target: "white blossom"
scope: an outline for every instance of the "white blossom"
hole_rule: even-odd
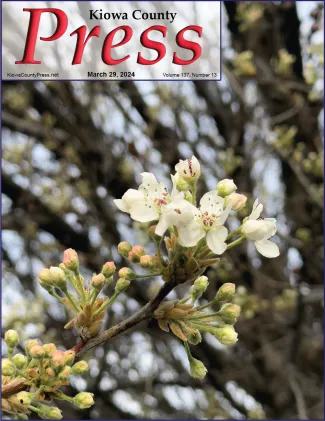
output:
[[[178,164],[175,167],[175,169],[180,178],[189,183],[196,181],[199,177],[201,173],[200,165],[199,162],[195,156],[193,154],[192,158],[184,160],[180,160]]]
[[[231,210],[231,203],[224,209],[225,200],[219,196],[218,196],[216,191],[210,191],[201,198],[200,205],[200,209],[196,209],[194,219],[189,224],[181,226],[179,229],[179,244],[185,247],[191,247],[196,245],[200,239],[206,236],[206,241],[209,248],[216,254],[220,255],[226,250],[227,246],[225,242],[228,234],[228,231],[224,224]]]
[[[122,199],[118,199],[114,200],[117,207],[122,211],[130,214],[131,218],[139,222],[147,222],[159,220],[156,230],[156,234],[162,236],[169,227],[173,225],[177,226],[189,223],[193,218],[193,209],[197,209],[194,206],[183,198],[183,193],[178,192],[175,185],[177,178],[172,175],[173,185],[173,189],[171,194],[169,194],[165,184],[158,182],[152,173],[142,173],[142,182],[138,190],[130,189],[123,195]]]
[[[265,257],[269,258],[273,258],[279,256],[279,249],[277,245],[268,239],[275,235],[277,229],[276,226],[276,220],[273,218],[258,219],[263,209],[263,205],[258,203],[258,198],[254,203],[252,211],[248,218],[244,223],[241,230],[242,234],[248,239],[253,240],[257,251]]]

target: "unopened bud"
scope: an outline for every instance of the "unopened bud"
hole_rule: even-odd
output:
[[[238,339],[238,335],[233,326],[229,325],[225,325],[225,326],[219,328],[215,328],[213,333],[219,341],[221,343],[225,345],[232,345],[236,343]]]
[[[73,364],[74,360],[76,355],[74,351],[70,350],[68,350],[64,352],[65,362],[65,364],[69,365],[69,366]]]
[[[217,185],[217,192],[219,196],[224,197],[228,196],[229,195],[234,192],[237,188],[237,187],[233,181],[234,180],[228,179],[223,179],[225,180],[221,180]]]
[[[84,392],[79,392],[74,398],[74,403],[81,409],[85,409],[90,407],[94,404],[93,395],[92,393]]]
[[[68,269],[76,273],[78,273],[79,269],[79,261],[77,252],[73,249],[70,248],[70,249],[65,250],[63,256],[63,263],[67,269]]]
[[[156,227],[156,225],[154,225],[150,227],[148,231],[149,237],[155,242],[160,242],[161,238],[161,236],[159,236],[155,233]]]
[[[66,361],[66,359],[63,351],[58,350],[54,352],[53,353],[51,357],[51,363],[50,361],[51,366],[55,369],[61,368],[65,365]]]
[[[145,255],[140,257],[140,266],[143,268],[148,269],[152,269],[155,265],[156,262],[155,261],[154,257],[149,255]]]
[[[40,285],[46,289],[46,287],[52,287],[52,280],[49,269],[44,268],[40,270],[38,276]]]
[[[98,291],[100,291],[105,285],[105,277],[101,272],[100,274],[93,276],[91,280],[91,284],[94,289]]]
[[[29,354],[30,349],[34,346],[39,345],[39,342],[35,339],[31,339],[27,341],[25,347],[26,353]]]
[[[3,358],[1,362],[2,368],[2,375],[7,376],[12,376],[15,372],[15,365],[7,358]]]
[[[130,268],[124,267],[119,270],[118,274],[120,278],[124,278],[128,280],[132,280],[135,279],[136,275],[134,271],[133,272]]]
[[[61,372],[59,373],[58,378],[61,380],[68,380],[70,376],[71,372],[71,367],[69,366],[65,366]]]
[[[234,324],[239,316],[240,314],[241,309],[239,305],[229,303],[225,303],[221,308],[221,315],[224,321],[229,324]]]
[[[103,274],[105,278],[110,278],[113,274],[114,276],[115,270],[116,272],[116,267],[114,262],[107,262],[103,265],[101,273]]]
[[[30,405],[32,403],[33,399],[33,394],[25,391],[22,391],[17,394],[17,398],[20,403],[24,405]]]
[[[121,256],[126,257],[128,257],[129,252],[132,250],[132,246],[129,242],[125,241],[118,243],[118,252]]]
[[[231,283],[224,283],[219,289],[216,295],[215,301],[228,301],[235,293],[236,287],[235,289],[235,284]]]
[[[46,415],[45,413],[47,419],[56,420],[61,420],[62,418],[62,414],[59,408],[55,407],[50,407],[46,413]]]
[[[138,263],[140,260],[141,256],[143,256],[145,255],[145,251],[143,247],[139,245],[135,245],[129,253],[128,255],[128,259],[135,263]]]
[[[64,272],[61,268],[57,267],[50,267],[50,275],[54,286],[60,289],[65,290],[67,286],[66,276]]]
[[[27,357],[24,355],[20,353],[17,354],[12,357],[12,361],[18,369],[21,369],[26,365],[27,361]]]
[[[192,357],[190,358],[189,359],[191,376],[195,378],[202,379],[204,378],[207,372],[207,370],[203,363],[199,360]]]
[[[208,278],[205,276],[200,276],[200,277],[196,279],[193,285],[190,290],[191,295],[193,300],[194,301],[201,297],[204,292],[206,289],[209,283],[208,282]]]
[[[202,341],[202,338],[200,333],[197,329],[195,333],[191,333],[187,336],[188,342],[194,345],[196,345]]]
[[[56,377],[55,376],[55,371],[50,367],[46,369],[46,375],[50,378]]]
[[[7,331],[6,332],[4,338],[7,345],[11,350],[15,348],[17,345],[19,341],[19,339],[18,332],[14,330],[9,330]]]
[[[244,195],[233,192],[233,193],[226,197],[225,202],[226,206],[229,203],[233,204],[231,209],[235,211],[238,211],[244,208],[246,204],[247,200],[247,197]]]
[[[82,360],[73,365],[72,370],[72,374],[77,375],[83,375],[87,373],[89,369],[87,362]]]
[[[33,358],[38,359],[43,357],[45,353],[43,347],[40,345],[36,345],[32,347],[31,347],[29,351],[29,355]]]
[[[48,343],[50,344],[44,344],[43,347],[44,353],[46,357],[51,357],[53,353],[57,350],[56,346],[52,343]]]
[[[116,284],[115,289],[115,293],[119,294],[123,292],[129,287],[130,283],[130,281],[124,278],[119,278]]]

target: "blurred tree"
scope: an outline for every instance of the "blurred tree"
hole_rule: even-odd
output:
[[[314,2],[227,2],[224,6],[223,80],[219,83],[198,81],[173,83],[135,82],[3,82],[2,111],[3,141],[2,196],[3,212],[3,324],[5,328],[17,328],[27,336],[40,336],[42,340],[60,343],[68,349],[75,345],[77,338],[63,329],[65,316],[55,302],[40,291],[36,281],[38,269],[60,262],[63,249],[71,247],[78,251],[89,277],[111,258],[122,265],[115,248],[121,238],[140,243],[130,219],[116,210],[112,200],[138,184],[140,171],[154,172],[165,178],[180,158],[196,154],[205,170],[200,187],[214,188],[221,177],[234,178],[239,189],[250,197],[249,210],[255,196],[265,203],[268,215],[278,219],[277,241],[281,250],[281,258],[265,260],[245,243],[209,271],[210,285],[201,302],[211,299],[222,283],[231,281],[240,287],[236,299],[244,309],[237,325],[239,343],[227,350],[205,337],[195,352],[210,371],[204,381],[192,380],[183,365],[183,352],[179,343],[153,325],[143,324],[86,354],[91,369],[86,384],[79,379],[71,387],[78,391],[86,389],[96,395],[96,406],[81,412],[69,406],[65,408],[65,419],[98,419],[174,418],[323,419],[323,152],[323,91],[323,46],[318,42],[323,20],[322,4]],[[159,284],[151,279],[133,282],[126,295],[113,307],[114,313],[107,315],[106,327],[134,313],[153,295]],[[183,295],[188,286],[179,287]]]

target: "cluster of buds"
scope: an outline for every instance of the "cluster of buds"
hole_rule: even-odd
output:
[[[228,148],[224,151],[220,151],[219,155],[219,159],[221,164],[227,175],[231,175],[233,173],[241,166],[243,162],[243,158],[239,155],[236,155],[234,149],[232,148]]]
[[[249,29],[259,21],[263,17],[264,13],[265,6],[261,3],[246,2],[248,3],[239,3],[237,6],[236,20],[240,22],[239,29],[242,33],[243,32]]]
[[[292,66],[293,64],[296,60],[295,56],[292,55],[288,53],[288,51],[284,49],[280,49],[278,52],[278,56],[277,58],[273,60],[274,71],[279,75],[283,77],[290,77],[292,74]]]
[[[296,126],[280,125],[282,126],[277,126],[274,128],[274,132],[276,136],[276,138],[272,141],[272,145],[276,147],[276,148],[280,148],[284,150],[290,150],[293,146],[295,143],[295,138],[298,130]]]
[[[195,301],[199,298],[208,286],[207,278],[203,276],[195,280],[190,292],[190,296],[178,301],[167,301],[162,303],[155,312],[154,316],[162,330],[167,332],[171,331],[176,336],[183,341],[190,364],[190,372],[193,377],[204,378],[206,371],[203,363],[193,358],[190,353],[189,344],[196,345],[202,340],[201,333],[209,333],[216,337],[221,344],[226,345],[231,345],[237,343],[237,334],[233,326],[236,322],[240,314],[240,306],[229,302],[235,293],[235,285],[230,283],[223,284],[218,291],[214,299],[205,305],[199,306],[194,306]],[[214,312],[202,311],[210,307],[219,307],[218,311]],[[191,304],[187,303],[192,298]]]
[[[253,57],[253,52],[249,50],[240,53],[233,59],[232,63],[234,67],[234,74],[239,77],[248,77],[255,76],[256,74],[256,67],[253,60],[254,56]]]
[[[115,300],[119,294],[127,288],[121,288],[119,281],[116,284],[114,294],[110,297],[99,297],[102,290],[113,282],[116,269],[114,262],[108,262],[104,264],[100,273],[94,275],[85,286],[85,281],[79,271],[79,257],[74,249],[69,249],[64,252],[62,263],[57,267],[52,267],[49,269],[41,269],[38,276],[39,284],[60,302],[64,304],[69,311],[74,314],[71,320],[65,326],[65,328],[75,327],[78,331],[83,339],[86,340],[98,334],[101,328],[107,306]],[[61,296],[56,293],[61,291]]]
[[[51,343],[42,345],[36,339],[31,339],[26,342],[25,349],[25,353],[13,353],[19,341],[18,334],[15,330],[8,330],[5,334],[5,340],[8,350],[8,358],[2,358],[1,364],[2,366],[2,409],[7,413],[19,419],[27,419],[31,412],[37,413],[40,418],[47,419],[62,419],[61,411],[56,407],[47,405],[53,400],[60,399],[73,403],[80,408],[87,408],[93,405],[93,401],[92,394],[85,392],[81,395],[80,393],[74,397],[70,397],[64,394],[59,388],[69,385],[70,375],[85,375],[88,371],[88,365],[86,361],[80,361],[74,364],[75,354],[72,350],[64,351],[58,350],[55,345]]]

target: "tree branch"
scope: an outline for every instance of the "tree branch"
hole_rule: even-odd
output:
[[[141,309],[136,313],[125,320],[116,325],[111,328],[104,331],[95,337],[86,342],[80,342],[71,350],[75,350],[77,357],[89,350],[124,332],[142,321],[150,318],[163,300],[174,288],[177,284],[175,280],[171,279],[163,285],[155,296]]]

